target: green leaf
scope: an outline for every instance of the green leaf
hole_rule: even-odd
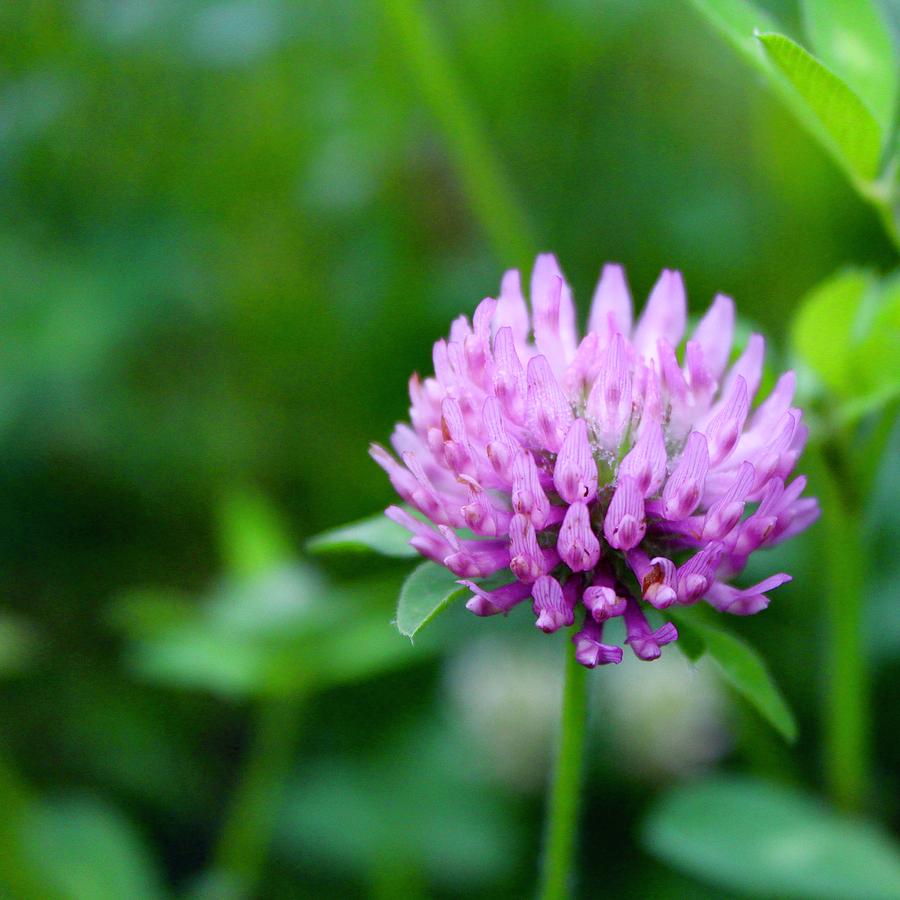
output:
[[[845,424],[877,409],[900,395],[900,276],[880,283],[867,273],[849,270],[832,277],[813,289],[803,300],[793,322],[791,333],[793,352],[841,402],[832,411],[836,420]]]
[[[0,677],[21,671],[28,665],[35,650],[36,636],[32,627],[25,620],[5,612],[0,614]]]
[[[775,21],[748,0],[690,0],[693,6],[713,28],[733,46],[742,58],[764,75],[769,86],[809,133],[824,147],[841,168],[861,197],[875,208],[891,240],[900,248],[900,208],[890,184],[876,181],[884,134],[890,133],[889,128],[878,125],[885,100],[872,101],[872,86],[863,89],[858,73],[847,79],[875,109],[875,117],[857,93],[838,77],[847,72],[847,63],[835,64],[835,75],[826,65],[840,55],[833,48],[823,55],[825,66],[788,38],[776,33],[778,29]],[[856,4],[845,0],[822,0],[833,6],[843,2],[849,16],[855,16]],[[883,73],[884,62],[872,63]],[[869,33],[870,26],[856,26]],[[880,92],[885,94],[890,90],[882,85]],[[861,0],[861,6],[872,0]]]
[[[135,588],[120,595],[108,610],[107,619],[111,627],[126,634],[133,639],[143,639],[166,633],[170,630],[192,620],[197,610],[197,602],[187,594],[179,591],[162,588]]]
[[[417,551],[409,545],[410,533],[405,529],[380,513],[352,523],[328,530],[310,539],[305,546],[310,553],[373,551],[382,555],[400,558],[412,558],[418,556]]]
[[[306,772],[288,785],[277,827],[276,844],[293,858],[314,855],[342,871],[366,877],[386,865],[406,864],[458,895],[481,896],[486,882],[493,883],[515,871],[523,824],[509,801],[509,793],[498,789],[488,770],[480,773],[468,763],[466,737],[461,729],[449,726],[438,718],[421,720],[384,743],[366,747],[366,755],[343,756],[333,753],[308,761]],[[422,891],[389,891],[385,896],[425,896]]]
[[[359,583],[336,586],[323,581],[314,570],[297,564],[267,571],[256,578],[225,578],[207,597],[192,600],[165,590],[132,592],[119,600],[110,611],[109,621],[130,639],[126,654],[127,665],[142,678],[159,684],[208,691],[227,697],[302,695],[334,685],[348,683],[408,664],[428,651],[427,647],[399,642],[390,624],[391,603],[397,595],[397,577],[367,578]]]
[[[33,870],[23,842],[23,824],[31,810],[32,799],[29,789],[5,757],[0,756],[0,807],[4,811],[0,818],[0,897],[18,900],[43,900],[47,895],[47,887],[42,881],[38,872]]]
[[[900,391],[900,276],[896,275],[882,283],[879,291],[861,311],[861,333],[854,355],[854,377],[859,379],[868,393],[878,395],[886,400],[896,397]]]
[[[778,24],[770,15],[748,0],[691,0],[691,4],[717,32],[729,42],[743,59],[764,75],[769,85],[802,124],[818,141],[827,140],[827,135],[816,117],[785,75],[775,65],[758,38],[758,34],[778,31]]]
[[[26,858],[46,888],[47,894],[60,900],[117,900],[128,897],[150,900],[163,896],[163,890],[151,857],[135,829],[115,810],[90,796],[35,802],[26,813],[22,825],[22,840]]]
[[[676,646],[679,651],[691,662],[698,662],[704,655],[706,651],[706,645],[702,635],[699,630],[686,624],[682,621],[678,621],[678,640]]]
[[[841,818],[805,793],[746,778],[712,780],[676,787],[653,807],[643,827],[643,840],[650,852],[680,869],[721,888],[744,894],[823,900],[830,898],[864,897],[868,900],[886,900],[900,896],[900,856],[889,838],[872,824]]]
[[[876,2],[869,0],[804,0],[803,9],[805,24],[812,46],[818,57],[858,95],[873,113],[884,133],[888,133],[893,122],[900,64],[897,59],[888,26]]]
[[[775,23],[767,13],[746,0],[690,0],[693,6],[747,61],[768,75],[771,74],[771,67],[759,43],[755,37],[756,32],[770,31],[775,28]]]
[[[379,673],[407,665],[434,651],[425,647],[424,642],[419,642],[413,647],[398,639],[387,619],[381,616],[359,616],[346,625],[342,632],[333,633],[327,640],[310,647],[306,663],[315,675],[310,681],[321,687],[350,683],[371,678]]]
[[[867,182],[873,181],[878,173],[882,140],[881,130],[873,116],[858,97],[845,83],[813,56],[789,38],[778,33],[762,33],[757,36],[775,66],[782,72],[802,99],[820,127],[819,136],[838,161],[859,178]]]
[[[763,661],[754,649],[739,638],[727,632],[715,629],[703,629],[703,635],[707,652],[717,665],[728,682],[751,702],[764,717],[791,743],[797,738],[797,726],[794,717]]]
[[[278,511],[266,497],[254,490],[242,489],[231,492],[223,498],[219,510],[219,526],[222,555],[230,572],[236,575],[251,577],[272,568],[286,563],[295,556],[287,532],[287,528]]]
[[[465,593],[466,589],[457,583],[458,576],[434,562],[426,561],[418,566],[407,578],[402,587],[397,608],[396,625],[401,634],[411,638],[455,599]]]
[[[819,377],[832,390],[842,395],[852,393],[854,389],[851,379],[852,342],[855,324],[864,296],[872,280],[864,273],[854,269],[839,274],[816,287],[804,299],[793,321],[791,335],[794,351]]]
[[[667,612],[676,622],[680,634],[684,632],[689,641],[689,647],[696,647],[697,640],[702,641],[704,649],[725,679],[742,695],[791,743],[797,738],[797,727],[795,718],[758,653],[743,640],[716,625],[706,624],[700,608],[669,608]]]

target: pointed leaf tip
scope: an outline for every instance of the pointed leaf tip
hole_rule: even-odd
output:
[[[687,625],[690,647],[686,648],[688,657],[696,660],[702,653],[700,646],[713,661],[721,674],[734,689],[748,700],[767,721],[791,744],[797,739],[798,729],[795,718],[763,660],[756,650],[740,638],[719,626],[708,624],[702,610],[695,607],[671,607],[665,612],[675,620],[682,635]]]
[[[456,599],[467,593],[467,588],[459,584],[457,580],[458,576],[442,566],[427,560],[415,568],[406,579],[401,589],[397,607],[396,626],[399,633],[411,639],[426,625]]]
[[[872,114],[852,89],[818,59],[785,35],[773,32],[761,32],[757,37],[768,57],[802,100],[810,116],[809,126],[837,160],[856,177],[866,181],[873,181],[878,173],[882,142],[882,131]]]
[[[374,552],[381,555],[397,558],[413,558],[419,555],[417,551],[409,545],[410,533],[401,526],[387,518],[382,512],[375,515],[327,530],[309,539],[305,544],[307,551],[314,554],[344,552]]]

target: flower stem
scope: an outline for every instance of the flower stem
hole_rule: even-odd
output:
[[[824,545],[825,593],[829,632],[829,658],[824,740],[826,781],[830,796],[836,805],[848,811],[856,811],[862,806],[867,786],[868,734],[868,682],[863,634],[863,586],[865,582],[865,548],[860,531],[860,518],[852,496],[841,486],[847,474],[841,472],[827,454],[823,454],[821,470]]]
[[[0,895],[19,898],[23,900],[38,900],[47,896],[48,884],[43,882],[41,870],[35,868],[25,845],[26,822],[34,799],[28,787],[9,763],[4,753],[0,751],[0,807],[3,811],[0,821]]]
[[[882,224],[895,249],[900,253],[900,228],[897,223],[897,219],[890,203],[887,202],[883,203],[876,203],[876,209]]]
[[[280,797],[291,764],[302,711],[302,702],[296,697],[263,699],[260,706],[248,756],[231,804],[216,852],[214,869],[218,876],[223,877],[239,897],[255,896],[269,844]]]
[[[532,258],[535,245],[526,216],[497,156],[470,103],[435,24],[420,0],[382,0],[383,7],[398,39],[398,45],[425,100],[443,133],[447,149],[473,211],[498,257],[505,265],[523,265]]]
[[[587,670],[576,661],[575,648],[571,641],[567,641],[561,721],[554,776],[549,799],[543,863],[542,883],[539,895],[540,900],[558,900],[570,896],[573,876],[573,860],[576,844],[581,788],[587,708]]]

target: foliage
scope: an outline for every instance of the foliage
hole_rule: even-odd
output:
[[[307,542],[307,549],[312,553],[320,553],[351,550],[366,551],[373,551],[382,555],[403,558],[413,558],[419,554],[409,546],[409,533],[401,526],[388,519],[383,514],[379,513],[353,523],[328,530],[314,537]]]
[[[766,76],[773,88],[844,171],[858,192],[878,209],[894,242],[900,249],[900,181],[900,150],[892,140],[900,59],[887,20],[875,0],[864,0],[852,6],[834,0],[803,0],[805,25],[819,59],[790,37],[774,30],[775,22],[752,2],[741,0],[691,0],[696,9]],[[754,37],[762,47],[762,55],[751,45]]]
[[[814,799],[798,791],[747,778],[700,781],[673,789],[656,803],[645,824],[643,839],[651,852],[723,888],[753,895],[807,898],[894,897],[900,889],[900,856],[889,838],[872,825],[838,817]]]
[[[725,680],[747,699],[790,743],[797,738],[797,726],[794,716],[774,682],[764,662],[752,647],[717,622],[711,623],[700,608],[687,608],[669,612],[679,628],[679,640],[685,642],[683,649],[693,661],[708,654]]]
[[[840,421],[854,420],[887,404],[900,394],[900,276],[879,280],[870,273],[847,269],[816,286],[801,303],[792,326],[792,346],[801,363],[808,367],[840,405],[832,414]]]
[[[422,563],[406,578],[400,592],[397,609],[397,627],[401,634],[413,639],[417,632],[448,606],[454,598],[462,595],[466,591],[458,583],[457,577],[447,569],[434,563],[426,561]]]

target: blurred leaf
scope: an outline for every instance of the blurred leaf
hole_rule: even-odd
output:
[[[196,766],[197,754],[204,755],[204,698],[183,696],[174,701],[171,695],[152,685],[140,685],[123,674],[121,667],[75,668],[54,691],[59,707],[54,733],[54,756],[67,761],[67,766],[78,775],[79,782],[103,786],[104,796],[124,797],[142,811],[143,818],[162,813],[171,825],[190,822],[221,792],[222,765],[213,758],[205,758],[202,766]]]
[[[26,813],[22,825],[22,839],[26,856],[46,887],[47,896],[67,900],[120,900],[127,897],[149,900],[164,896],[159,876],[139,834],[124,817],[111,807],[92,797],[74,797],[56,800],[36,801]]]
[[[865,181],[873,181],[878,173],[882,139],[881,130],[872,115],[852,90],[839,78],[814,57],[788,37],[775,33],[762,33],[758,36],[770,58],[787,78],[821,125],[833,153],[848,166],[850,170]]]
[[[844,81],[790,39],[777,33],[778,24],[749,0],[691,0],[693,6],[737,51],[744,59],[765,75],[768,84],[799,121],[837,162],[861,197],[875,208],[887,233],[896,246],[900,247],[900,220],[896,203],[896,190],[886,183],[876,182],[882,148],[883,133],[878,122],[863,102]],[[847,15],[854,16],[855,5],[847,3]],[[860,84],[858,78],[848,79],[853,86]],[[846,71],[846,66],[835,69],[840,75]]]
[[[775,26],[775,22],[766,12],[760,9],[753,3],[746,0],[691,0],[692,4],[725,39],[729,41],[744,58],[766,74],[770,74],[770,67],[767,59],[755,36],[756,31],[771,31]]]
[[[23,845],[23,825],[30,810],[31,799],[28,788],[21,780],[19,775],[4,757],[0,755],[0,807],[2,811],[0,818],[0,897],[18,900],[43,900],[47,888],[42,882],[37,871],[33,871]]]
[[[803,0],[804,21],[812,46],[818,57],[860,97],[877,119],[884,133],[889,133],[894,117],[898,75],[900,68],[887,24],[875,0]]]
[[[900,394],[900,278],[895,277],[881,285],[865,272],[850,270],[836,275],[814,288],[804,299],[795,317],[791,331],[793,349],[800,359],[841,402],[839,409],[833,410],[843,422],[852,421],[876,409]]]
[[[303,634],[328,628],[333,624],[338,604],[333,604],[334,588],[324,581],[312,567],[295,562],[272,567],[251,577],[226,577],[214,587],[204,605],[204,611],[211,626],[221,632],[230,631],[237,635],[268,637],[277,636],[285,632]]]
[[[249,489],[232,491],[222,499],[219,512],[220,537],[222,554],[230,571],[238,576],[253,576],[285,563],[294,556],[287,533],[287,528],[274,505],[262,494]]]
[[[211,869],[201,873],[193,883],[180,895],[182,900],[246,900],[247,892],[242,887],[239,879],[218,869]]]
[[[776,32],[779,24],[765,11],[749,0],[691,0],[691,4],[721,36],[725,38],[744,59],[765,76],[768,83],[804,126],[820,141],[826,136],[820,122],[786,76],[773,62],[758,38],[759,33]]]
[[[6,675],[21,671],[28,663],[34,650],[35,642],[35,635],[31,626],[21,618],[4,612],[0,614],[0,676]]]
[[[420,722],[365,758],[329,756],[306,764],[289,790],[278,829],[278,845],[284,855],[303,860],[371,876],[374,871],[399,860],[413,868],[424,868],[430,877],[458,893],[463,886],[502,878],[517,864],[521,844],[518,824],[500,793],[473,764],[461,730],[445,722]]]
[[[678,625],[678,639],[676,646],[681,653],[691,662],[697,662],[702,658],[706,651],[706,646],[702,636],[698,630],[692,627],[686,627],[682,624]]]
[[[328,530],[310,539],[306,544],[306,549],[312,553],[351,551],[373,551],[383,555],[401,558],[412,558],[418,556],[417,551],[409,545],[410,534],[406,529],[386,517],[382,512],[350,524]]]
[[[143,677],[156,682],[238,697],[297,694],[370,677],[381,671],[411,663],[423,654],[398,640],[389,622],[387,601],[396,590],[396,581],[367,578],[364,583],[337,588],[322,581],[311,569],[296,564],[271,570],[253,579],[226,579],[204,600],[186,602],[163,591],[156,596],[147,591],[124,597],[112,610],[110,620],[132,639],[126,655],[131,667]]]
[[[718,626],[709,624],[704,619],[703,610],[696,607],[671,608],[666,611],[676,622],[680,636],[688,639],[687,655],[692,659],[696,659],[697,643],[702,642],[704,650],[714,662],[724,678],[758,710],[790,743],[797,737],[797,726],[793,715],[762,659],[754,649],[741,639]]]
[[[107,619],[112,627],[125,633],[136,640],[160,633],[164,633],[173,627],[190,620],[195,613],[197,602],[185,593],[161,588],[144,588],[129,591],[120,596],[108,611]]]
[[[411,638],[455,599],[465,593],[466,589],[458,584],[458,576],[442,566],[427,560],[413,570],[404,582],[401,590],[397,608],[396,625],[401,634]]]
[[[657,802],[644,824],[643,839],[651,853],[687,872],[728,890],[770,896],[806,898],[839,898],[862,897],[875,900],[900,897],[900,856],[888,837],[870,824],[842,818],[815,800],[799,792],[750,779],[714,780],[676,787]]]
[[[136,642],[129,648],[126,659],[130,667],[142,677],[154,682],[183,688],[204,689],[220,695],[240,697],[266,690],[273,679],[270,668],[276,656],[252,641],[237,639],[235,635],[217,633],[206,626],[204,620],[195,621]]]
[[[897,396],[900,391],[900,275],[896,275],[881,284],[881,289],[862,310],[862,331],[854,357],[855,376],[859,379],[856,389],[856,394],[873,395],[878,403],[870,403],[870,409]],[[864,392],[859,389],[862,384],[866,387]]]
[[[739,638],[724,631],[703,628],[703,636],[708,654],[717,664],[726,679],[735,689],[749,700],[790,743],[797,739],[797,726],[793,715],[763,661],[754,649]]]
[[[369,678],[383,671],[410,664],[421,657],[423,648],[417,646],[414,651],[404,642],[398,642],[386,618],[370,615],[353,617],[331,636],[329,641],[316,644],[309,652],[310,680],[325,685],[345,683]]]
[[[791,332],[794,349],[803,360],[831,390],[844,394],[852,390],[851,375],[852,338],[856,321],[863,298],[871,280],[864,272],[851,270],[839,274],[816,287],[803,301],[795,316]]]

